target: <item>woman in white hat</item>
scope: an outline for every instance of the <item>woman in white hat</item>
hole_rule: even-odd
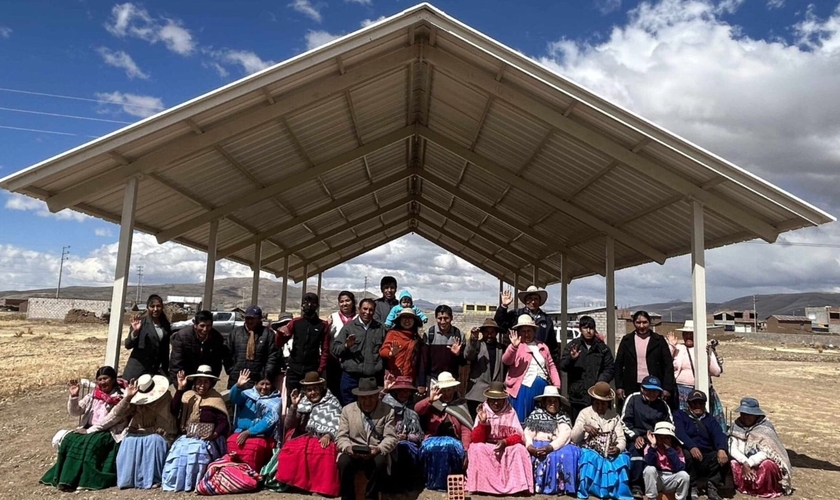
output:
[[[546,344],[536,339],[537,325],[529,314],[523,314],[512,328],[509,336],[510,344],[506,349],[502,357],[502,362],[509,367],[505,382],[506,387],[511,399],[511,403],[522,423],[534,408],[535,404],[534,398],[543,393],[545,387],[549,385],[560,387],[561,381],[549,348]]]
[[[218,379],[210,365],[200,365],[195,373],[188,376],[181,370],[177,375],[177,390],[173,398],[171,410],[178,420],[183,435],[174,442],[167,456],[162,477],[162,490],[167,491],[192,491],[203,477],[209,464],[227,453],[226,438],[230,430],[229,416],[226,405],[220,393],[213,388]],[[193,388],[187,391],[188,381],[192,380]]]
[[[559,388],[554,386],[546,386],[543,393],[535,398],[536,407],[527,418],[524,425],[525,445],[530,455],[534,470],[535,493],[548,495],[565,494],[575,495],[577,489],[577,478],[580,449],[571,442],[571,421],[562,408],[565,399],[560,394]]]
[[[178,435],[178,425],[170,410],[172,397],[169,391],[169,382],[166,376],[145,374],[130,382],[126,389],[124,399],[113,409],[117,414],[129,421],[117,457],[117,486],[121,489],[126,488],[149,489],[161,486],[163,467],[169,447]]]
[[[631,498],[632,494],[629,485],[630,457],[623,452],[626,446],[626,438],[621,418],[610,406],[615,399],[615,391],[611,388],[609,383],[601,381],[596,383],[587,390],[592,404],[580,411],[572,431],[571,440],[581,446],[578,480],[578,495],[584,498],[588,496],[606,499],[622,500]]]

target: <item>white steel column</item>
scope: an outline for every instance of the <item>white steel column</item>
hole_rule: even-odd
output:
[[[127,180],[125,186],[120,228],[118,252],[115,269],[115,276],[113,288],[105,360],[105,365],[111,366],[120,374],[119,361],[123,324],[125,309],[125,299],[130,268],[130,260],[133,238],[134,222],[139,180],[136,176]]]
[[[533,265],[532,283],[533,283],[534,286],[538,286],[537,282],[538,276],[538,269],[536,265]]]
[[[319,303],[320,301],[322,291],[322,287],[323,273],[319,273],[318,275],[317,286],[317,294],[319,298]]]
[[[259,297],[260,275],[262,251],[262,242],[260,241],[255,244],[255,250],[254,259],[252,267],[253,273],[253,277],[251,293],[251,305],[258,305]]]
[[[607,343],[613,353],[616,353],[616,333],[615,288],[615,241],[613,237],[607,235],[605,247],[605,260],[606,266],[605,270],[606,284],[606,306],[607,334]]]
[[[560,257],[561,262],[560,266],[561,276],[561,304],[560,327],[561,337],[560,342],[561,356],[565,351],[567,343],[568,317],[568,289],[567,266],[567,257],[562,253]],[[567,381],[568,379],[566,371],[561,371],[561,390],[563,395],[567,396],[568,392]]]
[[[281,308],[282,312],[286,312],[288,292],[289,268],[289,257],[287,254],[284,258],[284,278],[282,290]]]
[[[500,294],[500,297],[504,290],[504,283],[503,279],[500,279],[499,282],[499,296]]]
[[[202,303],[202,308],[206,310],[213,310],[212,304],[213,298],[216,261],[217,241],[217,237],[219,221],[217,219],[210,222],[209,233],[206,268],[205,274],[204,293]]]
[[[692,263],[692,305],[694,326],[695,387],[707,394],[707,407],[710,400],[709,392],[708,353],[706,349],[707,343],[706,298],[704,218],[704,208],[701,202],[692,199],[691,257]]]

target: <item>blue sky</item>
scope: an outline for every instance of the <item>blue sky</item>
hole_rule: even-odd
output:
[[[825,180],[838,166],[836,96],[830,85],[840,73],[840,12],[837,1],[810,2],[789,0],[540,1],[523,2],[458,0],[433,2],[446,13],[756,173],[836,214],[838,191]],[[410,1],[362,0],[298,0],[275,2],[182,1],[129,3],[81,1],[28,1],[3,2],[0,24],[0,178],[132,122],[206,92],[413,5]],[[117,226],[73,213],[48,214],[42,203],[0,192],[0,289],[52,287],[62,245],[72,245],[67,284],[107,284],[102,276],[112,274]],[[761,291],[795,291],[801,289],[831,289],[840,271],[829,250],[772,248],[753,246],[710,252],[710,301]],[[675,259],[666,264],[623,273],[619,286],[619,303],[690,297],[686,259]],[[443,300],[457,296],[493,300],[494,280],[410,236],[396,245],[417,248],[461,271],[449,287],[428,289],[428,299]],[[183,260],[147,272],[146,281],[199,280],[202,256],[193,251],[179,250]],[[737,276],[727,271],[758,250],[783,271],[783,277],[769,283],[763,275]],[[380,273],[365,256],[327,276],[327,286],[352,286],[354,276]],[[594,277],[573,288],[572,304],[602,301],[602,283]],[[840,232],[831,226],[790,236],[792,242],[840,241]],[[137,262],[171,252],[141,238]],[[702,98],[706,109],[687,112],[676,104],[684,98]],[[422,267],[407,272],[406,281],[428,282]],[[224,262],[220,275],[246,275],[241,267]],[[791,270],[784,262],[803,257],[814,265]],[[698,86],[697,74],[710,80]]]

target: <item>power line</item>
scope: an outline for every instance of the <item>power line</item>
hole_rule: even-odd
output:
[[[106,100],[87,98],[38,92],[15,89],[4,88],[0,88],[0,91],[32,95],[73,100],[115,105],[124,105],[125,103]],[[160,110],[160,107],[151,105],[137,104],[133,103],[129,105],[132,107]]]
[[[70,245],[62,247],[62,251],[59,271],[58,282],[56,290],[56,298],[57,300],[60,296],[61,283],[63,271],[63,264],[68,258]]]
[[[144,265],[137,265],[138,279],[138,284],[136,290],[136,299],[135,301],[138,305],[142,296],[142,287],[144,271]]]
[[[6,129],[20,131],[32,132],[50,134],[68,136],[79,136],[97,138],[100,136],[95,136],[78,134],[63,132],[54,131],[39,129],[26,128],[0,125],[0,129]]]
[[[122,121],[89,117],[74,115],[70,115],[55,113],[37,111],[12,108],[0,107],[0,111],[6,111],[30,114],[49,116],[76,119],[111,123],[122,124],[132,124],[133,122]]]

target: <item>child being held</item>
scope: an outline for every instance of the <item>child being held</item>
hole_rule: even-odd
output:
[[[399,294],[399,304],[392,308],[385,322],[385,326],[388,328],[393,328],[398,314],[402,311],[403,308],[411,308],[417,316],[421,319],[424,324],[428,321],[427,317],[419,308],[414,306],[412,297],[409,292],[404,290]]]

